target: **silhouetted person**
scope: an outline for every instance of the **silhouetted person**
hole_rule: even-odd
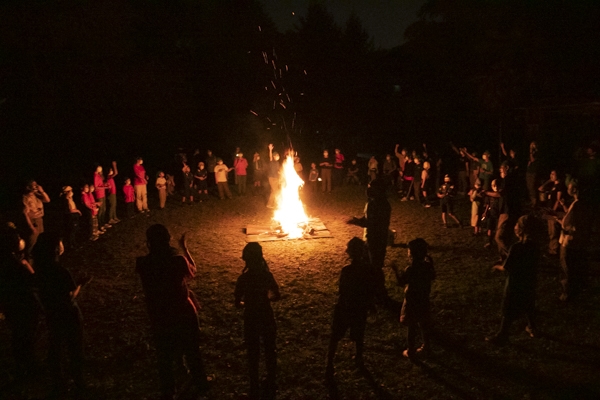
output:
[[[364,227],[366,232],[365,236],[371,265],[375,268],[377,275],[377,279],[378,295],[385,295],[385,277],[382,270],[384,263],[389,233],[389,226],[391,215],[391,207],[386,195],[386,183],[381,179],[375,179],[368,184],[367,191],[368,201],[365,208],[365,215],[361,218],[352,218],[348,223]]]
[[[76,285],[69,271],[60,264],[59,258],[65,252],[61,237],[48,231],[39,236],[38,240],[32,251],[33,262],[40,299],[45,311],[49,335],[48,365],[53,379],[53,386],[52,395],[59,397],[65,394],[68,389],[68,380],[62,371],[61,362],[63,345],[67,350],[71,377],[74,381],[77,396],[81,396],[84,388],[83,371],[84,354],[83,349],[83,334],[82,317],[76,299],[83,285]]]
[[[350,337],[356,344],[356,364],[360,367],[364,366],[363,352],[364,346],[364,336],[368,311],[372,308],[375,291],[375,282],[373,270],[369,264],[366,245],[361,239],[354,237],[347,244],[346,252],[351,259],[351,263],[342,269],[339,282],[339,298],[334,310],[331,335],[328,353],[326,375],[328,379],[332,379],[334,372],[334,360],[338,342],[344,337],[348,329],[350,330]]]
[[[192,382],[201,393],[209,389],[199,347],[200,343],[200,336],[197,313],[197,306],[186,282],[195,276],[196,266],[187,248],[184,233],[179,242],[184,255],[179,255],[176,249],[170,246],[170,233],[164,225],[156,224],[149,227],[146,233],[149,254],[136,259],[136,270],[141,279],[157,352],[158,368],[162,399],[171,399],[175,396],[176,390],[173,361],[182,362],[181,355],[185,356],[186,365],[191,375]]]
[[[266,386],[264,390],[268,398],[273,398],[276,390],[276,370],[277,366],[276,349],[276,324],[270,302],[279,300],[280,296],[279,287],[268,267],[263,255],[261,246],[257,243],[248,243],[243,251],[242,258],[246,264],[244,269],[236,284],[235,293],[235,305],[239,308],[244,308],[244,341],[247,348],[248,362],[250,381],[250,398],[257,400],[260,396],[259,370],[260,344],[262,340],[264,348],[267,377]]]
[[[533,228],[533,218],[528,216],[521,216],[514,228],[519,241],[511,246],[508,256],[503,265],[494,266],[495,270],[505,271],[507,275],[502,306],[502,319],[499,331],[493,336],[486,338],[488,342],[498,345],[504,345],[508,343],[509,332],[511,323],[523,314],[527,317],[528,323],[526,330],[532,338],[536,335],[535,316],[535,297],[536,275],[540,254],[538,245],[530,239]]]
[[[407,348],[403,353],[403,357],[414,358],[417,352],[430,352],[430,339],[431,322],[430,305],[430,295],[432,282],[435,278],[435,273],[433,261],[427,253],[428,244],[423,238],[417,238],[408,243],[408,254],[411,260],[410,264],[401,274],[398,270],[396,266],[392,264],[399,286],[405,286],[405,296],[400,315],[400,322],[407,327]],[[423,343],[421,347],[417,348],[416,343],[417,329],[420,329]]]
[[[454,186],[451,181],[450,177],[446,174],[444,178],[444,183],[439,187],[437,192],[437,196],[440,200],[441,209],[442,213],[441,216],[444,229],[447,227],[447,216],[450,216],[456,223],[459,227],[463,227],[462,226],[461,222],[455,217],[454,212],[454,198],[456,194],[455,191]]]
[[[18,233],[13,224],[3,227],[0,236],[0,310],[4,315],[11,333],[11,346],[18,377],[35,372],[36,363],[34,351],[35,335],[37,328],[41,309],[34,291],[34,270],[24,257],[25,242]]]

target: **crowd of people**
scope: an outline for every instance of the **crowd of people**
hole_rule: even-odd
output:
[[[479,154],[451,144],[458,167],[455,171],[444,170],[443,164],[448,162],[423,145],[422,151],[409,152],[396,144],[393,156],[387,153],[380,167],[376,156],[370,157],[365,168],[354,158],[348,164],[339,148],[331,156],[326,149],[305,174],[298,155],[284,152],[294,160],[294,170],[308,182],[303,191],[329,193],[343,185],[368,185],[365,215],[347,222],[366,228],[365,240],[353,237],[345,249],[352,262],[341,271],[338,302],[335,308],[326,369],[327,380],[333,379],[336,346],[348,330],[356,346],[356,363],[362,365],[367,314],[375,304],[388,305],[384,271],[392,208],[387,198],[391,192],[402,201],[416,201],[428,209],[439,202],[443,227],[448,227],[448,217],[461,228],[463,224],[454,212],[456,200],[463,198],[470,200],[473,235],[486,235],[485,247],[496,245],[499,259],[493,268],[507,273],[502,323],[498,333],[487,338],[493,344],[506,345],[511,322],[525,313],[528,319],[527,332],[535,338],[535,268],[544,249],[549,257],[558,256],[561,269],[561,301],[568,301],[579,293],[587,266],[587,252],[592,231],[597,228],[598,186],[600,163],[592,144],[572,170],[561,172],[551,166],[548,179],[543,179],[537,143],[530,143],[527,163],[522,165],[516,151],[500,146],[505,158],[495,170],[488,151]],[[62,346],[69,352],[71,376],[78,391],[83,390],[83,330],[76,298],[87,280],[77,285],[59,260],[64,251],[78,246],[80,219],[86,221],[89,240],[94,241],[120,221],[116,210],[124,210],[127,217],[150,214],[147,185],[151,182],[140,156],[132,167],[132,179],[124,178],[120,195],[114,178],[118,175],[117,162],[112,162],[105,177],[101,164],[96,167],[89,182],[82,185],[79,203],[71,186],[61,187],[62,229],[44,230],[44,204],[52,201],[41,185],[32,180],[27,182],[22,199],[22,220],[4,226],[1,239],[0,306],[13,333],[12,349],[19,374],[33,374],[37,365],[32,349],[39,316],[44,312],[50,337],[48,361],[54,378],[54,394],[63,394],[67,386],[60,364]],[[137,259],[136,270],[141,278],[155,341],[163,399],[174,397],[176,390],[171,361],[183,353],[199,392],[208,390],[208,378],[200,355],[196,299],[185,283],[194,277],[196,266],[183,236],[180,241],[181,253],[170,245],[171,235],[164,225],[153,225],[147,230],[148,255]],[[154,181],[160,210],[166,207],[167,196],[181,196],[181,204],[192,204],[208,200],[211,193],[220,200],[233,197],[228,183],[233,180],[239,196],[246,196],[250,169],[253,195],[265,195],[266,207],[275,207],[281,176],[281,156],[270,143],[266,163],[256,151],[250,164],[239,147],[234,151],[231,168],[209,150],[203,160],[198,149],[191,157],[179,155],[175,173],[159,170]],[[265,349],[268,378],[262,391],[274,396],[276,385],[275,318],[269,302],[279,300],[279,288],[257,243],[249,243],[241,254],[246,267],[235,285],[235,306],[244,307],[244,337],[248,354],[251,398],[259,398],[261,390],[258,369],[261,342]],[[413,359],[430,351],[431,325],[428,302],[435,270],[424,239],[417,238],[408,242],[410,264],[403,272],[391,263],[399,284],[406,287],[400,320],[408,329],[406,357]],[[547,236],[546,244],[541,246],[536,238],[543,231]],[[422,346],[416,346],[417,330],[421,330]],[[263,191],[268,181],[269,199]],[[120,197],[126,207],[117,207]]]

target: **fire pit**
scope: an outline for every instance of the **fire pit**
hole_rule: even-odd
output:
[[[246,232],[247,236],[246,241],[251,242],[280,240],[301,239],[308,239],[332,237],[331,233],[318,218],[309,218],[306,214],[304,207],[299,195],[300,188],[304,185],[304,181],[300,178],[294,168],[293,152],[291,150],[283,163],[281,176],[280,178],[281,190],[277,198],[277,206],[273,216],[273,222],[268,225],[248,225]]]

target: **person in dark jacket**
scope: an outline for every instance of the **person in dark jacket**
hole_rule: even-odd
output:
[[[334,372],[334,360],[338,342],[345,336],[347,330],[350,329],[350,337],[356,344],[356,362],[359,367],[363,366],[364,335],[368,311],[372,308],[375,291],[375,284],[373,271],[369,264],[367,251],[364,241],[355,236],[348,242],[346,251],[352,262],[342,269],[339,282],[339,298],[334,310],[331,335],[330,339],[326,375],[328,379],[332,379]]]
[[[418,352],[429,353],[431,348],[430,337],[431,324],[430,301],[430,295],[432,282],[435,278],[435,273],[433,261],[427,253],[428,244],[423,238],[417,238],[408,243],[409,250],[410,264],[401,274],[394,263],[392,267],[395,273],[399,286],[405,286],[405,298],[401,309],[400,322],[407,327],[407,349],[403,352],[403,356],[413,359]],[[416,346],[417,329],[420,329],[423,343],[418,349]]]
[[[519,241],[511,246],[508,256],[502,265],[493,266],[495,270],[503,271],[507,274],[502,305],[502,318],[499,331],[493,336],[486,338],[486,341],[496,345],[504,345],[508,343],[509,332],[511,324],[524,313],[527,318],[526,332],[532,337],[536,337],[535,312],[535,298],[536,276],[540,253],[538,245],[530,239],[534,224],[534,217],[521,216],[514,228]]]
[[[241,258],[246,262],[245,267],[236,284],[235,293],[235,307],[244,308],[244,340],[247,347],[250,382],[250,398],[255,399],[260,398],[259,368],[260,348],[261,340],[264,346],[267,375],[265,391],[267,398],[273,398],[276,390],[276,369],[277,365],[276,350],[276,323],[270,302],[279,300],[280,296],[279,287],[268,267],[262,253],[262,247],[257,243],[250,243],[245,246]]]

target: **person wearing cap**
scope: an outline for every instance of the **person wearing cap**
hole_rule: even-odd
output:
[[[65,235],[65,245],[67,249],[71,249],[75,247],[79,230],[80,218],[82,214],[80,210],[78,210],[77,206],[73,199],[73,191],[71,186],[63,186],[61,194],[62,205],[64,220],[63,218],[63,223]]]
[[[400,322],[407,327],[407,349],[403,352],[403,356],[411,359],[421,352],[428,353],[431,347],[430,338],[431,323],[430,302],[430,296],[432,281],[436,278],[433,261],[427,253],[428,245],[424,239],[418,238],[408,242],[408,255],[410,263],[403,272],[399,272],[398,268],[394,263],[392,266],[399,286],[405,286],[405,296],[401,311]],[[420,329],[423,342],[419,348],[416,347],[417,329]]]
[[[136,259],[136,271],[140,276],[146,304],[156,348],[161,393],[164,399],[175,397],[176,389],[173,361],[177,360],[181,364],[183,355],[191,376],[192,382],[199,391],[204,392],[208,390],[208,382],[200,350],[200,336],[198,320],[198,305],[194,294],[190,290],[187,282],[193,279],[198,269],[187,247],[185,233],[181,236],[179,243],[182,253],[170,245],[171,236],[167,228],[161,224],[153,224],[146,232],[148,254]]]
[[[366,243],[358,237],[354,237],[347,244],[346,253],[351,260],[350,264],[342,268],[339,281],[339,298],[334,310],[328,354],[327,359],[326,377],[332,380],[334,373],[334,360],[338,342],[345,336],[346,332],[350,329],[350,338],[355,342],[356,350],[355,360],[358,367],[364,367],[363,353],[364,349],[364,336],[368,312],[373,306],[375,291],[375,281],[372,269],[369,264]]]
[[[272,397],[276,389],[276,370],[277,366],[276,349],[276,324],[273,310],[270,303],[281,299],[279,287],[273,276],[263,255],[261,246],[255,242],[246,245],[242,253],[242,258],[246,264],[236,283],[234,295],[235,299],[234,303],[236,307],[244,309],[244,341],[247,348],[248,363],[250,382],[250,399],[260,399],[259,363],[260,355],[260,344],[263,342],[267,375],[266,386],[263,390]]]
[[[536,276],[540,255],[539,247],[531,238],[535,222],[533,217],[523,216],[518,219],[514,229],[519,241],[511,246],[508,256],[502,265],[494,265],[494,270],[506,272],[506,280],[502,305],[502,318],[499,331],[494,335],[486,338],[486,341],[496,345],[507,345],[511,324],[523,314],[527,316],[527,323],[526,332],[532,337],[536,337],[535,312],[535,298]]]

